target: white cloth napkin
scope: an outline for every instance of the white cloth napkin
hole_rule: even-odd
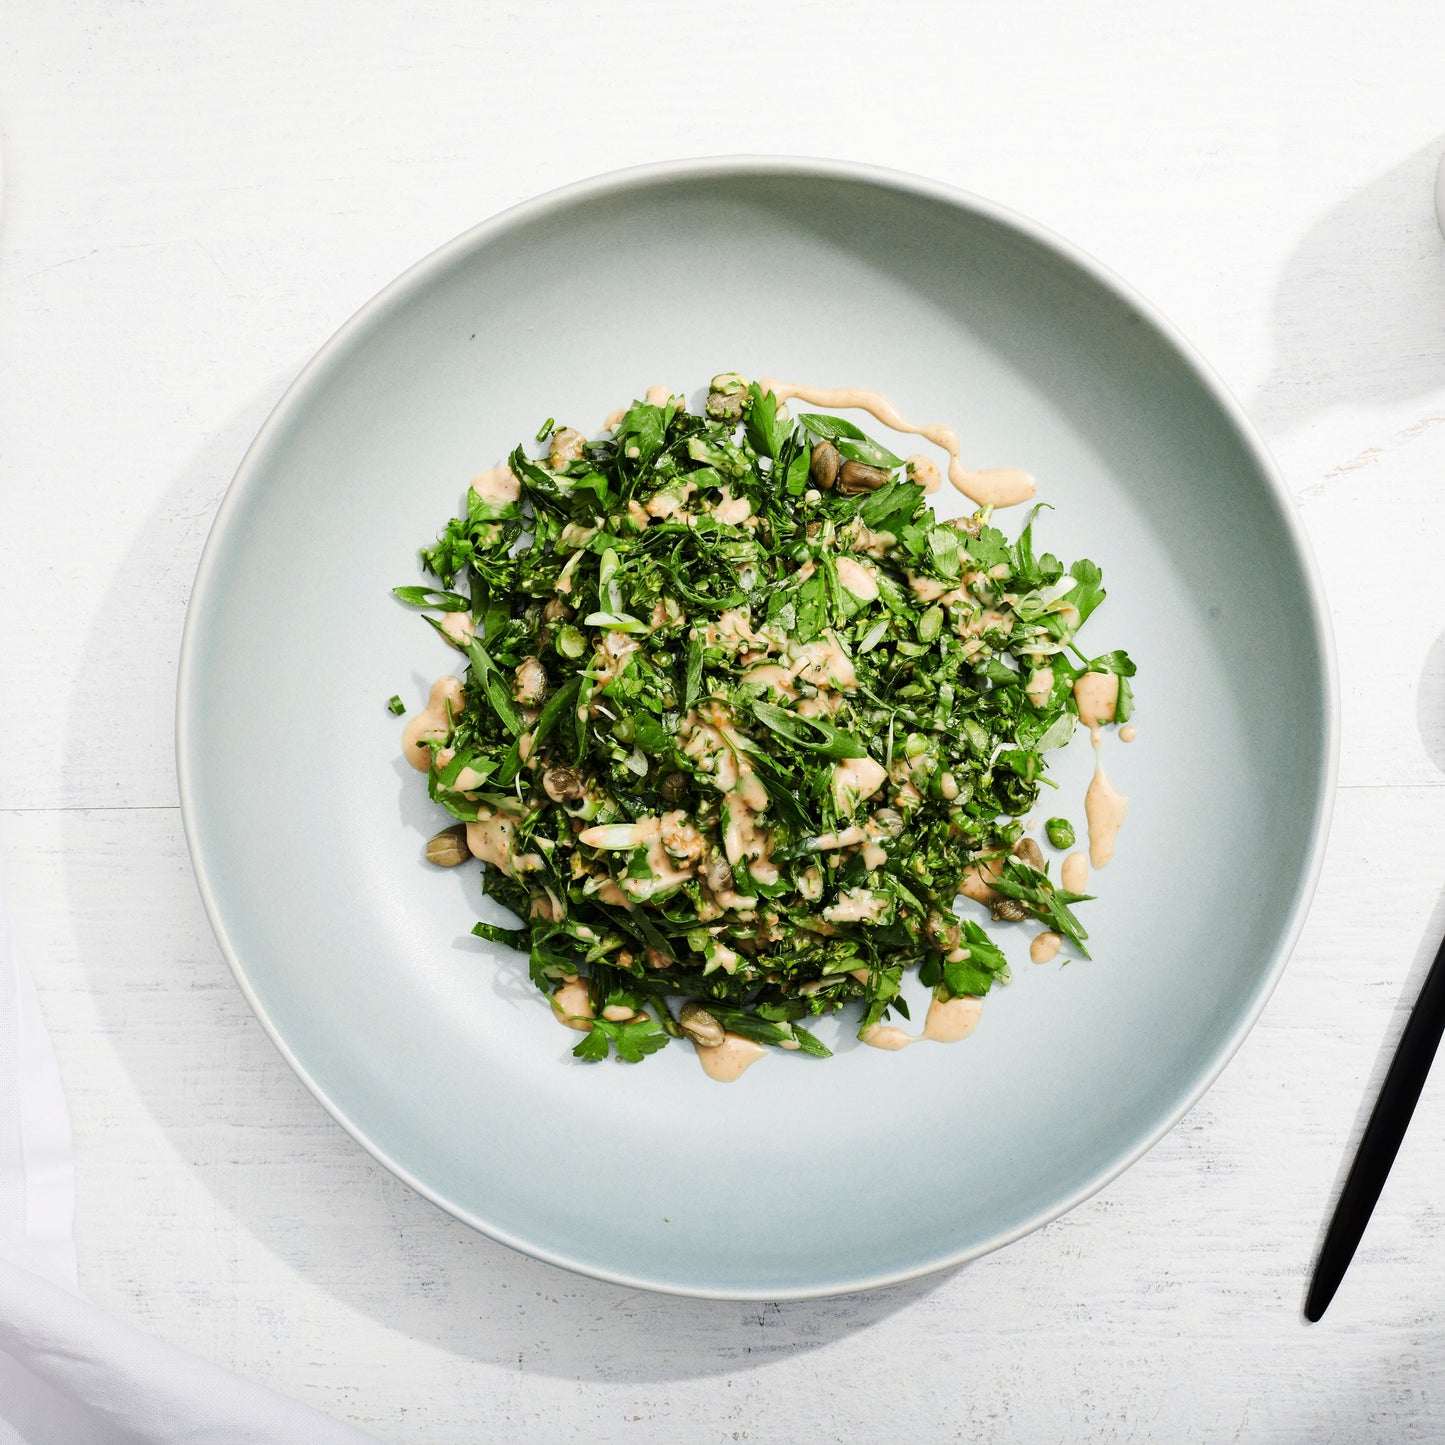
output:
[[[0,1445],[370,1445],[375,1438],[225,1371],[103,1313],[79,1293],[72,1237],[73,1177],[70,1131],[54,1053],[42,1023],[33,985],[18,962],[0,889]]]

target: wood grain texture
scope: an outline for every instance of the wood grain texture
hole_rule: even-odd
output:
[[[487,3],[197,6],[76,0],[18,8],[0,38],[6,185],[0,257],[0,858],[67,1085],[79,1149],[79,1250],[87,1289],[118,1314],[399,1442],[930,1440],[1440,1440],[1445,1084],[1438,1067],[1355,1264],[1323,1325],[1298,1321],[1308,1268],[1350,1142],[1445,921],[1445,617],[1439,580],[1445,435],[1445,252],[1428,207],[1440,136],[1439,71],[1445,16],[1412,0],[1358,23],[1353,6],[1212,7],[903,4],[887,26],[864,3],[518,7]],[[176,652],[195,561],[228,478],[269,407],[309,354],[358,304],[418,256],[502,206],[571,178],[665,156],[752,150],[844,155],[933,174],[1019,207],[1087,246],[1176,318],[1248,404],[1277,452],[1319,555],[1341,648],[1344,738],[1336,827],[1317,903],[1283,984],[1234,1063],[1191,1115],[1131,1172],[1068,1217],[970,1268],[867,1296],[780,1306],[717,1305],[654,1297],[570,1277],[473,1236],[396,1182],[330,1123],[266,1041],[223,967],[196,898],[175,807],[171,722]]]

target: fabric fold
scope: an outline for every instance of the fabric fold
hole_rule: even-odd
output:
[[[97,1309],[79,1290],[73,1241],[74,1182],[71,1137],[56,1058],[43,1024],[32,981],[18,961],[0,879],[0,1445],[376,1445],[374,1437],[192,1355]]]

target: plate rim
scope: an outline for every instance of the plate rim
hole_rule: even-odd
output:
[[[1340,705],[1338,663],[1328,603],[1316,556],[1280,469],[1244,409],[1208,361],[1160,310],[1090,253],[1021,212],[946,182],[871,163],[793,155],[734,154],[667,160],[613,170],[571,182],[515,204],[458,234],[409,266],[356,310],[315,352],[281,395],[245,452],[223,496],[204,544],[186,609],[176,684],[175,750],[181,818],[196,884],[214,936],[246,1002],[283,1059],[332,1118],[382,1166],[428,1201],[484,1236],[533,1258],[610,1284],[690,1298],[738,1301],[808,1300],[869,1291],[937,1274],[1004,1247],[1072,1211],[1111,1183],[1153,1148],[1211,1088],[1254,1028],[1289,962],[1318,888],[1337,792]],[[211,877],[192,791],[192,674],[200,647],[197,603],[219,585],[218,559],[271,441],[338,367],[356,340],[383,324],[402,300],[454,261],[523,225],[586,201],[627,190],[732,176],[811,178],[853,182],[944,203],[1019,233],[1091,279],[1145,322],[1168,344],[1214,401],[1266,483],[1301,567],[1324,684],[1324,764],[1317,791],[1306,868],[1254,996],[1224,1042],[1186,1089],[1184,1099],[1134,1144],[1071,1193],[985,1241],[938,1254],[918,1266],[760,1293],[660,1279],[613,1269],[526,1240],[441,1196],[374,1142],[308,1071],[262,1006],[230,939]]]

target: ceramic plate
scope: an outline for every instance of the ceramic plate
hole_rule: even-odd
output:
[[[200,890],[240,986],[287,1059],[336,1119],[398,1176],[467,1223],[538,1258],[630,1285],[703,1296],[781,1298],[859,1290],[940,1269],[1018,1238],[1092,1194],[1158,1139],[1214,1079],[1261,1009],[1300,925],[1322,851],[1334,764],[1333,662],[1317,582],[1288,497],[1236,405],[1169,325],[1096,263],[1028,221],[936,183],[849,164],[750,159],[682,162],[604,177],[540,198],[473,229],[420,263],[367,305],[310,363],[261,431],[224,501],[200,566],[184,639],[177,722],[182,803]],[[880,1054],[826,1022],[833,1060],[773,1054],[730,1087],[709,1082],[685,1044],[636,1066],[578,1064],[516,955],[468,936],[485,905],[474,869],[439,870],[422,861],[422,843],[442,822],[399,753],[400,723],[384,705],[397,692],[414,708],[458,660],[388,589],[420,579],[414,553],[455,510],[468,480],[553,416],[595,434],[609,410],[661,382],[694,398],[722,370],[884,390],[915,418],[956,426],[972,466],[1023,465],[1039,478],[1041,546],[1102,565],[1111,598],[1083,633],[1093,652],[1126,646],[1138,663],[1138,741],[1109,747],[1110,774],[1134,803],[1116,855],[1086,910],[1094,961],[1031,966],[1023,928],[1002,926],[1016,980],[989,996],[980,1028],[966,1043]],[[1088,740],[1061,757],[1059,810],[1081,820]]]

